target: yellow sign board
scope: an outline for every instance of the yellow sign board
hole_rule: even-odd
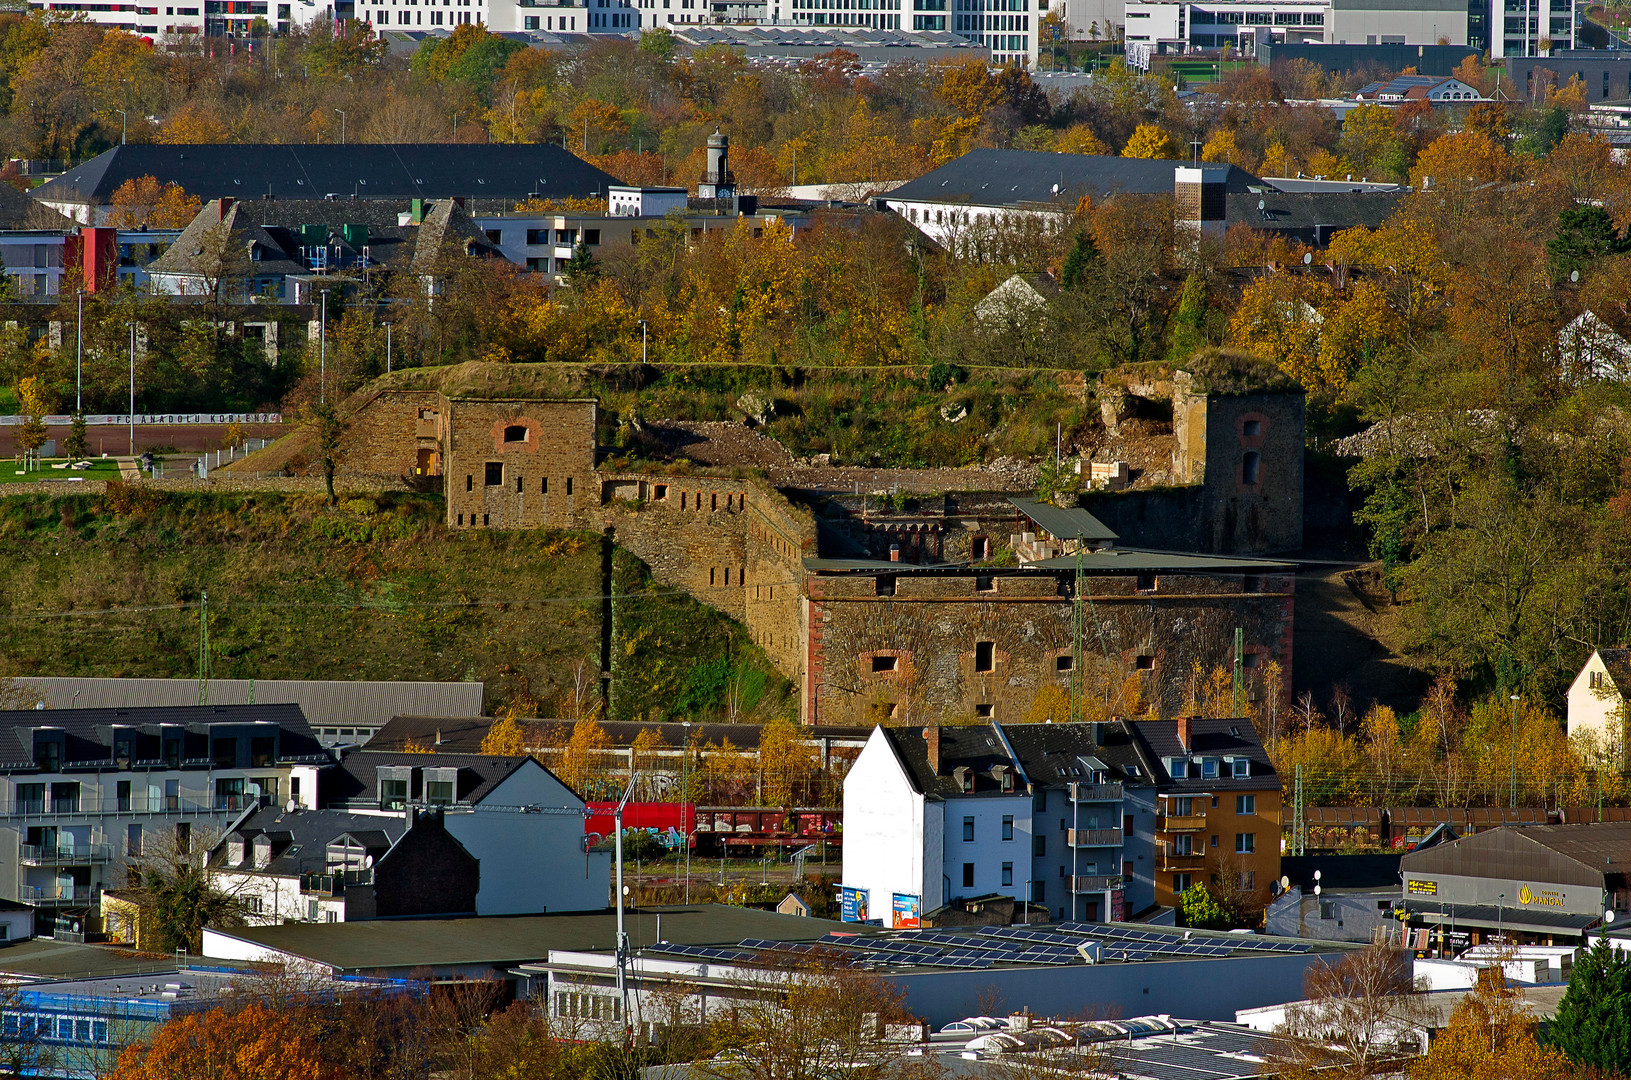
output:
[[[1437,895],[1437,881],[1412,879],[1407,884],[1407,892],[1414,894]]]
[[[1532,906],[1544,906],[1560,908],[1564,907],[1564,897],[1562,893],[1554,890],[1546,889],[1534,889],[1527,883],[1523,883],[1517,894],[1518,901],[1521,905]]]

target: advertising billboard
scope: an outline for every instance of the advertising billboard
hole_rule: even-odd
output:
[[[893,927],[898,928],[920,928],[921,897],[916,894],[893,894]]]
[[[863,923],[868,920],[868,890],[840,885],[841,921]]]

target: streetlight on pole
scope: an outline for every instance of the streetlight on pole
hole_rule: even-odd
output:
[[[83,302],[84,290],[79,289],[77,296],[78,319],[76,341],[76,413],[82,413],[82,369],[83,347]]]
[[[626,1044],[630,1033],[626,971],[629,955],[628,939],[624,929],[625,919],[625,887],[623,879],[624,862],[623,851],[623,813],[635,788],[637,773],[631,771],[626,788],[614,811],[616,898],[616,982],[621,1012],[620,1018],[624,1031]]]
[[[129,371],[130,375],[129,388],[129,443],[130,455],[134,458],[134,388],[135,366],[135,321],[130,321],[129,326]]]
[[[385,325],[387,333],[387,367],[388,375],[392,370],[392,324],[388,322]]]
[[[345,111],[346,110],[337,109],[333,110],[338,113],[342,119],[342,145],[346,144],[346,125],[347,115]]]
[[[647,323],[645,319],[639,320],[642,330],[642,364],[646,364],[648,351],[647,347],[648,333]]]
[[[128,117],[126,110],[117,110],[121,115],[122,119],[121,130],[121,146],[126,144]]]

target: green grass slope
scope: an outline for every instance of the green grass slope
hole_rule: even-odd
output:
[[[219,494],[163,493],[116,484],[104,495],[0,498],[0,675],[195,677],[198,671],[201,605],[207,592],[211,666],[216,678],[483,680],[489,711],[513,705],[525,715],[563,715],[587,692],[590,707],[599,684],[602,624],[601,539],[590,533],[454,531],[443,528],[440,497],[398,493],[351,499],[332,511],[318,497],[277,493]],[[789,688],[733,621],[652,581],[639,561],[620,551],[616,563],[620,594],[613,646],[619,649],[613,716],[716,717],[750,685],[759,714],[787,709]]]

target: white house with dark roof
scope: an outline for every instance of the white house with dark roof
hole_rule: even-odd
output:
[[[533,758],[467,754],[386,753],[361,751],[348,755],[324,777],[324,808],[379,819],[409,820],[415,812],[433,811],[439,815],[441,827],[483,867],[474,906],[477,914],[490,915],[602,910],[610,898],[610,854],[584,850],[585,801]]]
[[[1277,874],[1280,830],[1279,781],[1249,721],[1181,719],[1160,721],[877,728],[846,778],[843,887],[864,891],[869,917],[885,926],[901,926],[897,912],[917,909],[929,916],[941,907],[996,894],[1043,908],[1049,920],[1120,921],[1158,906],[1173,906],[1177,893],[1212,874],[1231,874],[1244,892],[1263,896]]]
[[[1631,647],[1602,647],[1594,650],[1569,688],[1567,699],[1567,734],[1571,740],[1578,738],[1589,744],[1591,749],[1616,761],[1623,760],[1626,734],[1626,694],[1631,688]]]

